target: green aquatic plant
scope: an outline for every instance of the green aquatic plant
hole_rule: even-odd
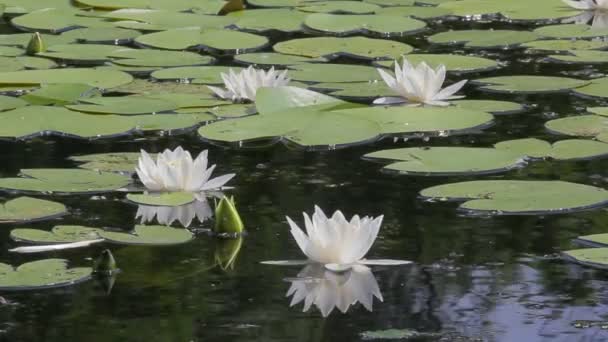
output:
[[[241,234],[244,229],[244,225],[238,211],[233,197],[224,196],[215,207],[215,221],[214,232],[221,234]]]
[[[41,52],[45,52],[47,48],[45,43],[42,38],[39,32],[34,32],[36,33],[33,33],[31,38],[26,48],[26,54],[31,55],[35,55]]]

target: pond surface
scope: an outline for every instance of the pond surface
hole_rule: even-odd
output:
[[[125,193],[113,192],[98,195],[36,196],[66,204],[70,214],[60,218],[19,225],[2,224],[0,261],[14,266],[44,258],[67,258],[71,265],[86,266],[106,247],[111,249],[121,270],[112,286],[95,279],[68,288],[0,293],[7,303],[0,304],[0,340],[7,341],[357,341],[389,329],[398,329],[415,341],[608,341],[608,274],[561,260],[559,252],[579,248],[573,241],[577,236],[606,232],[608,212],[603,209],[553,215],[526,215],[504,216],[469,215],[457,210],[458,203],[422,200],[419,191],[437,185],[470,180],[560,180],[606,188],[608,160],[599,158],[580,161],[539,161],[495,175],[429,177],[381,172],[382,164],[361,159],[364,154],[388,148],[431,146],[489,147],[500,141],[531,137],[554,142],[565,137],[549,133],[543,124],[549,120],[584,113],[586,107],[601,106],[605,101],[557,93],[526,95],[481,92],[469,84],[464,91],[468,99],[504,100],[530,105],[526,113],[496,116],[493,127],[465,134],[401,139],[386,138],[378,142],[336,150],[324,149],[310,151],[280,144],[259,144],[242,148],[207,143],[193,130],[180,134],[136,134],[101,140],[82,140],[59,137],[40,137],[24,141],[0,141],[0,177],[16,177],[21,169],[78,167],[69,157],[94,153],[156,151],[181,146],[196,153],[208,148],[211,161],[218,164],[218,174],[233,172],[238,174],[230,184],[247,231],[233,267],[225,270],[215,264],[215,255],[236,242],[212,237],[204,231],[212,227],[213,219],[195,223],[196,238],[188,243],[169,247],[108,245],[39,254],[16,254],[7,251],[17,245],[9,236],[10,230],[21,226],[47,230],[58,224],[129,229],[140,222],[137,205],[124,201]],[[300,266],[282,267],[259,264],[265,260],[301,259],[301,252],[290,235],[285,215],[302,223],[301,212],[311,213],[315,204],[330,212],[340,209],[347,215],[384,215],[384,225],[367,258],[394,258],[414,261],[408,266],[371,268],[374,274],[346,275],[321,289],[293,283],[295,276],[325,277],[322,270]],[[421,52],[468,54],[501,61],[504,68],[449,78],[453,80],[509,75],[567,76],[583,79],[602,76],[608,70],[600,64],[568,65],[542,62],[547,54],[530,54],[524,49],[465,49],[460,46],[434,46],[425,41],[428,36],[452,29],[502,29],[531,30],[538,25],[500,22],[430,21],[428,31],[393,39],[408,43]],[[299,291],[322,291],[334,301],[338,296],[331,286],[348,282],[366,292],[373,283],[374,276],[383,301],[373,298],[373,312],[356,303],[343,313],[336,308],[329,314],[314,306],[304,313],[304,300],[290,307],[292,296],[285,296],[292,285]],[[270,35],[273,44],[313,34],[274,34]],[[340,58],[339,63],[362,64],[360,60]],[[218,64],[235,65],[230,58],[222,57]],[[1,195],[3,201],[19,196],[8,192]],[[4,33],[17,32],[6,24]]]

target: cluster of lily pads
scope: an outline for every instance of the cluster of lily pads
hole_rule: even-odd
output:
[[[608,98],[608,78],[527,75],[489,76],[506,64],[478,54],[479,49],[517,49],[548,64],[604,64],[608,61],[605,1],[511,0],[437,0],[373,0],[351,1],[287,0],[179,0],[49,0],[0,0],[4,18],[23,33],[0,35],[0,136],[11,141],[54,135],[83,139],[106,139],[135,134],[170,133],[175,135],[195,131],[202,140],[232,147],[262,141],[309,149],[337,149],[394,138],[428,137],[475,133],[491,127],[499,116],[525,113],[528,107],[517,102],[454,97],[463,86],[488,94],[496,93],[523,96],[539,94],[563,94],[596,99]],[[15,252],[39,252],[98,244],[159,245],[187,243],[196,235],[187,227],[215,216],[215,233],[238,234],[217,262],[223,269],[232,266],[241,246],[243,225],[234,202],[222,193],[231,174],[209,179],[214,167],[208,167],[206,151],[195,158],[181,148],[151,156],[146,152],[73,156],[81,164],[75,169],[23,169],[19,177],[0,178],[0,189],[28,196],[90,194],[125,191],[127,200],[138,205],[137,216],[142,222],[130,232],[95,227],[57,226],[50,231],[22,228],[11,230],[11,239],[35,245],[15,248]],[[354,217],[348,221],[340,211],[328,218],[319,207],[312,217],[305,215],[306,234],[289,218],[292,235],[309,260],[301,262],[268,262],[281,265],[306,264],[288,292],[296,303],[305,300],[305,311],[313,304],[326,316],[337,306],[343,313],[356,301],[371,309],[373,298],[383,299],[368,265],[396,265],[404,261],[363,259],[378,234],[382,218]],[[559,161],[598,158],[608,155],[607,107],[589,107],[587,115],[575,115],[546,122],[548,131],[574,138],[553,142],[532,138],[503,141],[489,147],[412,147],[383,150],[365,154],[364,159],[388,163],[382,170],[410,176],[477,175],[505,172],[541,160]],[[431,201],[460,201],[459,210],[474,214],[548,214],[590,209],[608,204],[608,191],[594,186],[558,181],[476,180],[430,187],[421,191],[419,197]],[[91,276],[93,268],[67,268],[66,260],[48,259],[14,267],[0,263],[0,289],[42,288],[74,284]],[[424,37],[433,51],[458,46],[459,54],[423,52],[397,38],[421,33],[442,20],[476,19],[536,23],[535,30],[452,30]],[[61,203],[26,196],[7,201],[0,209],[0,223],[24,223],[68,214]],[[608,255],[603,249],[566,252],[570,257],[597,266],[586,258],[591,254]],[[298,38],[272,43],[272,33],[298,34]],[[352,293],[344,302],[330,302],[337,294]],[[217,64],[228,58],[234,62],[231,67]],[[131,175],[136,172],[141,183],[134,185]],[[207,197],[216,197],[215,213]],[[169,227],[176,221],[186,228]],[[319,280],[311,288],[309,278]],[[161,225],[144,225],[155,220]]]

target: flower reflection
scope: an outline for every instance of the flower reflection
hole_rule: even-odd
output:
[[[177,220],[183,227],[189,227],[194,219],[196,217],[200,223],[213,216],[213,212],[207,200],[199,198],[195,201],[186,205],[170,207],[171,206],[155,206],[139,205],[136,215],[136,219],[140,219],[141,224],[145,224],[149,222],[153,222],[155,218],[159,224],[170,226]]]
[[[303,312],[307,312],[313,304],[320,310],[323,317],[327,317],[332,312],[334,308],[338,308],[342,313],[346,313],[350,306],[360,302],[368,311],[372,311],[373,299],[374,297],[383,302],[383,298],[375,278],[370,268],[363,265],[355,265],[347,271],[339,273],[333,272],[326,269],[321,264],[310,264],[301,270],[297,277],[287,280],[292,283],[286,295],[286,297],[293,296],[290,305],[293,306],[304,301],[304,305]]]
[[[586,24],[590,24],[593,29],[601,29],[608,28],[608,12],[604,11],[597,10],[593,11],[585,11],[578,15],[563,20],[562,23]]]

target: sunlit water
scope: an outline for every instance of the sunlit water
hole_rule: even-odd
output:
[[[193,242],[173,247],[111,247],[122,271],[111,288],[94,280],[72,287],[44,291],[1,294],[8,303],[0,305],[0,340],[12,341],[359,341],[363,332],[390,329],[407,329],[418,334],[418,341],[608,341],[608,275],[561,261],[556,253],[573,247],[571,240],[579,235],[606,231],[608,214],[605,210],[553,216],[467,217],[456,211],[455,203],[428,203],[416,197],[424,187],[456,181],[476,179],[557,179],[606,187],[606,160],[575,162],[536,162],[527,167],[499,175],[468,177],[411,177],[380,173],[381,165],[362,160],[361,155],[383,148],[429,145],[488,146],[503,140],[528,137],[558,140],[543,129],[545,120],[576,114],[600,102],[560,94],[522,97],[481,93],[468,88],[467,96],[477,99],[503,99],[534,105],[524,114],[497,117],[496,126],[480,134],[393,142],[391,138],[372,145],[335,151],[307,152],[279,145],[245,149],[227,149],[202,142],[194,132],[170,137],[126,137],[107,142],[87,142],[49,137],[25,142],[0,142],[0,177],[15,176],[21,168],[76,166],[65,158],[77,154],[147,150],[158,151],[180,145],[194,152],[209,148],[212,161],[219,164],[219,173],[236,172],[233,191],[248,231],[233,269],[213,268],[215,252],[227,242],[210,237],[204,232],[213,222],[193,223],[201,231]],[[261,260],[301,259],[300,252],[289,234],[286,215],[301,221],[301,211],[311,212],[315,203],[328,211],[341,209],[347,214],[386,215],[381,234],[368,257],[413,260],[413,265],[392,268],[374,267],[373,273],[320,281],[324,272],[293,267],[260,265]],[[57,224],[76,224],[130,229],[136,222],[137,206],[125,202],[121,193],[101,196],[50,197],[68,205],[72,213],[60,219],[25,225],[30,227],[47,229]],[[321,292],[339,295],[346,285],[371,294],[375,281],[383,302],[375,295],[371,312],[362,304],[353,305],[343,314],[336,308],[330,313],[313,305],[306,313],[304,300],[290,307],[293,296],[286,296],[297,274],[316,277],[293,291],[299,296]],[[526,55],[520,50],[476,52],[505,62],[509,66],[482,76],[524,74],[566,75],[602,73],[606,70],[595,67],[568,67],[539,63],[534,55]],[[12,226],[5,225],[1,237],[0,260],[14,265],[39,259],[39,255],[16,255],[5,251],[16,245],[7,237]],[[45,253],[48,257],[68,258],[73,265],[88,265],[91,257],[100,254],[101,245],[82,250]],[[457,48],[428,49],[423,37],[434,30],[403,40],[426,51],[463,52]],[[450,27],[488,27],[482,24],[460,23],[433,27],[443,30]],[[294,37],[272,37],[277,41]]]

